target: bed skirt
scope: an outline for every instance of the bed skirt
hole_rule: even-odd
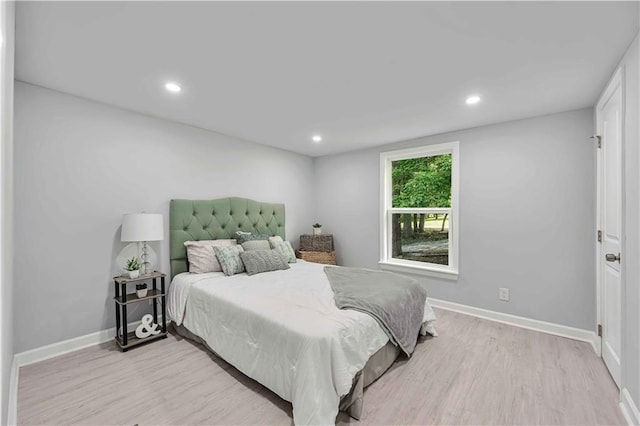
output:
[[[400,353],[400,349],[389,341],[387,344],[371,356],[363,369],[357,373],[353,380],[353,384],[349,393],[341,398],[339,408],[339,410],[345,412],[355,419],[360,419],[363,407],[364,389],[371,384],[386,372],[394,362]],[[201,344],[208,350],[220,358],[207,344],[204,340],[190,331],[182,325],[177,326],[172,321],[171,325],[176,332],[183,337]]]

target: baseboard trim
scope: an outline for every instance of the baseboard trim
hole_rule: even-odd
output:
[[[620,393],[620,407],[623,414],[629,425],[640,425],[640,412],[634,401],[626,388],[623,388]]]
[[[103,330],[82,336],[55,343],[30,350],[19,353],[14,356],[14,362],[20,367],[42,361],[99,344],[107,342],[115,337],[115,328]]]
[[[9,385],[7,421],[7,426],[13,426],[17,425],[17,407],[18,385],[18,381],[19,369],[14,355],[12,361]]]
[[[586,342],[591,344],[597,355],[600,356],[600,337],[593,331],[586,330],[543,321],[503,313],[451,302],[437,299],[429,298],[430,303],[434,307],[456,312],[489,320],[523,328],[558,336]]]
[[[99,344],[107,342],[115,338],[116,332],[115,327],[109,329],[103,330],[41,347],[19,353],[14,355],[14,359],[19,367],[24,366],[69,353]],[[127,331],[134,331],[142,321],[136,321],[128,324]],[[162,316],[159,316],[159,322],[162,322]]]
[[[114,339],[116,334],[116,328],[114,327],[63,341],[22,352],[14,355],[12,364],[9,389],[7,423],[9,426],[13,426],[17,424],[17,403],[19,372],[19,368],[31,364],[76,351],[99,344],[105,343]],[[134,330],[142,321],[138,321],[127,324],[128,331]],[[159,322],[162,322],[162,316],[159,316]]]

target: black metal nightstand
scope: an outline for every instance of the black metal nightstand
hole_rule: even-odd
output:
[[[165,274],[156,271],[133,279],[125,276],[114,277],[115,293],[114,297],[116,312],[116,335],[115,339],[124,353],[130,348],[148,342],[167,337],[166,312]],[[153,300],[153,322],[158,325],[158,298],[161,304],[162,314],[162,328],[160,333],[141,339],[136,336],[134,332],[127,332],[127,306],[147,300]],[[131,293],[127,293],[127,284],[137,283],[148,280],[152,280],[152,288],[148,291],[146,296],[139,298],[135,292]],[[157,280],[160,279],[160,289],[157,288]]]

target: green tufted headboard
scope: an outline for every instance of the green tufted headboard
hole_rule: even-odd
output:
[[[176,274],[188,271],[188,262],[184,241],[190,241],[220,239],[227,239],[234,238],[236,231],[256,232],[285,238],[285,208],[283,204],[264,203],[244,198],[237,198],[233,197],[213,200],[171,200],[170,207],[170,219],[169,223],[171,274],[172,279]]]

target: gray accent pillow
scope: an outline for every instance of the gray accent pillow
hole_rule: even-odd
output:
[[[251,251],[246,251],[239,254],[246,270],[247,275],[254,275],[260,273],[278,270],[285,270],[290,268],[285,259],[275,250],[255,250]]]
[[[236,245],[234,246],[214,246],[213,249],[225,275],[227,276],[231,276],[245,271],[244,265],[240,256],[244,251],[241,245]]]
[[[241,244],[241,245],[245,251],[258,250],[270,250],[271,248],[269,242],[266,240],[250,240],[252,241],[247,241]]]

